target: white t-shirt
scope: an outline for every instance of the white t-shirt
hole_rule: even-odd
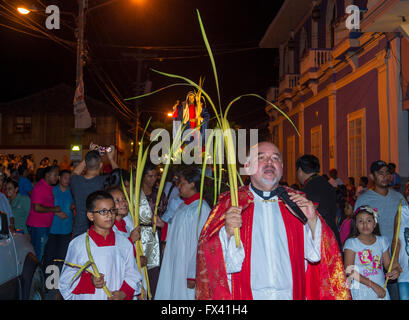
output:
[[[370,245],[363,244],[358,238],[353,238],[347,239],[344,245],[344,250],[348,249],[355,252],[355,259],[354,263],[356,272],[357,271],[363,276],[378,284],[379,286],[384,287],[385,279],[383,268],[382,259],[383,254],[389,249],[388,240],[384,237],[380,236],[376,236],[376,241]],[[377,300],[378,298],[377,294],[370,288],[358,282],[353,280],[351,286],[352,284],[351,292],[353,300]],[[391,300],[387,290],[384,300]]]

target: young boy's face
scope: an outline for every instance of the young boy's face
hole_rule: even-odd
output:
[[[95,200],[95,207],[92,212],[88,211],[87,214],[88,219],[94,223],[95,227],[106,230],[108,230],[112,228],[114,224],[117,210],[113,201],[114,200],[108,199]]]
[[[180,176],[178,187],[180,195],[180,197],[185,198],[187,198],[191,196],[189,195],[196,193],[194,182],[189,183],[183,176]]]

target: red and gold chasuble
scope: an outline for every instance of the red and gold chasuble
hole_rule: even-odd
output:
[[[221,244],[218,233],[225,223],[225,213],[231,205],[229,192],[220,195],[218,204],[212,210],[199,238],[197,258],[196,285],[196,299],[204,299],[223,300],[227,299],[238,300],[252,300],[250,275],[251,257],[251,245],[254,205],[254,197],[247,185],[239,189],[239,204],[242,208],[242,218],[243,222],[240,234],[245,252],[245,256],[241,271],[231,274],[231,293],[229,288]],[[338,245],[332,231],[317,212],[318,217],[321,221],[321,260],[317,263],[309,263],[305,272],[304,246],[304,234],[302,222],[292,214],[280,199],[279,204],[287,235],[293,282],[293,300],[329,300],[342,299],[347,300],[351,299],[350,292],[345,286],[346,280],[343,264]],[[300,192],[287,188],[288,192]]]

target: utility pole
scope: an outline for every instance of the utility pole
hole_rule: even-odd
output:
[[[143,90],[141,88],[142,84],[146,82],[142,80],[143,62],[146,60],[157,57],[157,54],[143,54],[139,48],[137,53],[123,53],[123,56],[131,57],[137,60],[137,77],[134,88],[134,94],[137,96],[141,94]],[[139,140],[138,142],[140,123],[140,117],[141,113],[140,107],[140,103],[138,99],[135,99],[134,104],[135,102],[135,126],[136,124],[135,132],[135,136],[133,152],[130,159],[132,163],[136,163],[139,146]]]
[[[77,88],[78,86],[83,79],[83,67],[85,63],[84,41],[85,19],[85,9],[87,5],[88,0],[78,0],[79,8],[78,20],[77,49],[77,54],[76,77],[76,84]]]
[[[78,103],[78,99],[81,103],[81,108],[74,106],[74,110],[78,110],[82,112],[86,112],[89,118],[88,110],[86,109],[84,93],[83,71],[83,67],[86,62],[86,53],[84,47],[84,38],[85,28],[86,10],[88,6],[88,0],[78,0],[79,11],[78,11],[76,35],[77,41],[76,64],[76,88],[75,95],[74,104]],[[84,129],[80,128],[79,114],[75,114],[75,125],[73,130],[74,136],[74,140],[78,143],[82,143],[82,135]]]

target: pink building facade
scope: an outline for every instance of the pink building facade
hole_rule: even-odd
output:
[[[339,0],[308,1],[302,0],[286,0],[260,42],[260,47],[278,49],[280,57],[279,85],[269,97],[274,104],[288,114],[300,132],[300,137],[289,122],[270,107],[265,108],[271,119],[270,127],[273,142],[277,144],[282,152],[285,166],[284,179],[290,184],[296,182],[295,162],[298,157],[307,153],[316,155],[320,160],[322,173],[327,173],[332,168],[337,168],[339,177],[345,181],[351,175],[357,183],[360,176],[368,176],[370,164],[377,159],[395,163],[401,176],[407,177],[409,170],[408,118],[409,100],[409,33],[409,25],[404,16],[405,11],[409,22],[409,1],[392,0],[388,1],[374,0],[357,1]],[[347,21],[350,16],[346,11],[349,5],[355,5],[359,10],[359,29],[347,29]]]

